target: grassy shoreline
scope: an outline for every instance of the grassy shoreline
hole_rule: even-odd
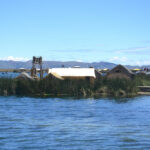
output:
[[[6,78],[0,78],[0,95],[3,96],[8,96],[12,95],[21,96],[50,97],[55,96],[55,97],[64,96],[80,96],[87,97],[94,96],[107,97],[111,96],[116,97],[128,97],[137,96],[139,91],[140,90],[136,87],[138,86],[145,85],[150,85],[150,77],[145,75],[136,75],[133,80],[121,79],[108,79],[105,77],[103,77],[99,79],[97,79],[92,82],[85,80],[80,79],[70,80],[69,79],[61,81],[61,80],[46,78],[40,81],[23,80]]]

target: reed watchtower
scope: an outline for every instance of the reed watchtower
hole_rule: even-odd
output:
[[[36,65],[39,65],[40,67],[40,79],[44,78],[43,77],[42,63],[42,57],[37,57],[33,56],[32,64],[31,75],[32,77],[36,78],[37,76],[37,72]]]

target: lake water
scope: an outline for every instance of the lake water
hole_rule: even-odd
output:
[[[20,75],[20,73],[16,73],[8,72],[0,72],[0,78],[15,78]]]
[[[134,150],[150,150],[150,96],[140,96],[142,97],[119,99],[118,100],[105,98],[95,99],[92,98],[88,99],[75,99],[69,98],[65,99],[57,98],[48,98],[44,99],[38,98],[30,98],[8,97],[0,97],[0,150]]]
[[[21,73],[7,72],[0,72],[0,78],[14,78],[18,77]],[[44,72],[43,77],[46,77],[47,75],[47,73],[45,73]],[[40,77],[40,74],[38,72],[37,76]],[[28,73],[29,75],[31,74],[29,73]]]

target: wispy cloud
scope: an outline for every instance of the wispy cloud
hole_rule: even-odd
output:
[[[69,48],[71,49],[56,49],[54,50],[50,49],[52,50],[47,50],[47,52],[48,52],[61,53],[59,52],[63,53],[61,52],[65,53],[69,53],[67,52],[71,53],[69,52],[74,53],[76,53],[81,52],[79,53],[84,52],[90,52],[94,50],[92,49],[75,49]]]
[[[142,60],[131,59],[130,57],[130,59],[126,57],[120,57],[116,56],[114,57],[109,60],[110,62],[118,64],[131,65],[143,66],[144,65],[150,65],[150,60],[146,60],[140,59]]]
[[[10,61],[28,61],[29,59],[24,57],[20,57],[8,56],[9,57],[0,58],[0,60],[4,60],[8,61],[12,60]]]
[[[116,56],[112,58],[108,61],[115,63],[125,63],[129,60],[125,57],[120,57]]]
[[[150,40],[146,40],[141,42],[144,43],[149,44],[150,42]]]
[[[145,52],[150,52],[150,46],[146,46],[148,47],[136,47],[124,49],[120,49],[115,52],[118,53],[132,53],[143,52],[141,53],[145,54]]]
[[[144,60],[146,61],[135,61],[135,64],[139,66],[146,65],[150,65],[150,61],[148,60]]]

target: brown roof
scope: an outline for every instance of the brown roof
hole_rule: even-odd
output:
[[[130,74],[133,74],[133,72],[126,67],[122,65],[118,64],[120,65],[118,65],[108,72],[109,73],[113,73],[114,71],[118,69],[118,70],[122,70]]]
[[[133,73],[133,72],[124,66],[122,65],[118,65],[115,67],[107,73],[107,77],[112,77],[110,78],[114,77],[112,78],[116,77],[123,78],[126,76],[128,76],[128,78],[132,78],[134,74]]]

